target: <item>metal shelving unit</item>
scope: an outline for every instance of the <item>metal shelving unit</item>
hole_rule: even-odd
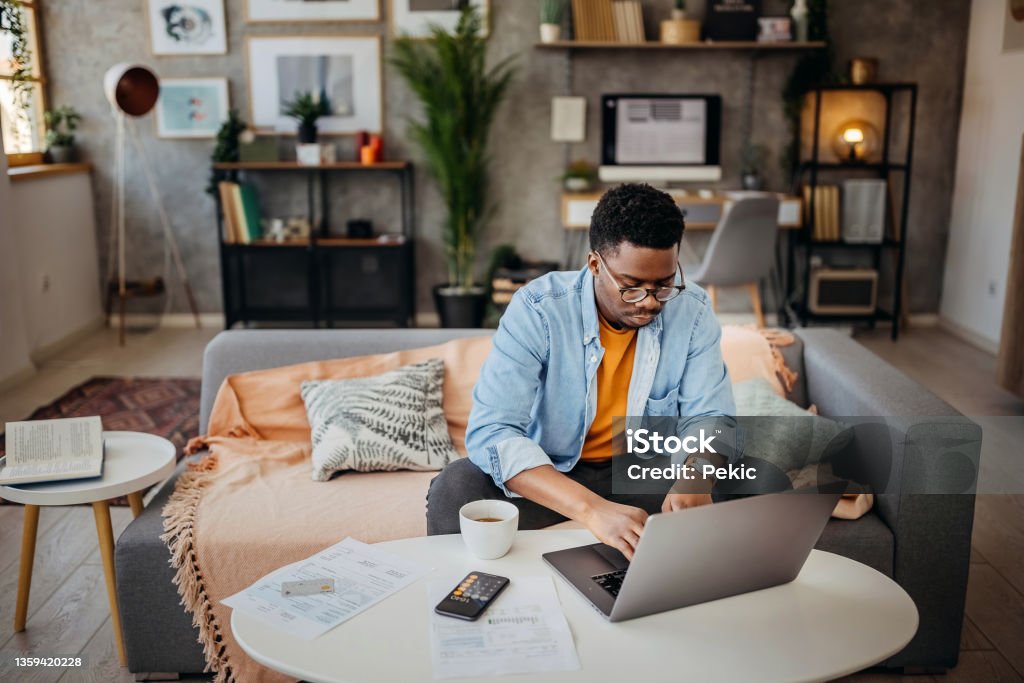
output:
[[[285,161],[267,162],[217,163],[213,165],[216,181],[233,180],[250,173],[282,173],[303,175],[306,181],[307,209],[310,226],[319,226],[307,240],[282,242],[258,241],[246,244],[225,242],[223,238],[223,214],[219,194],[215,194],[217,206],[217,224],[226,328],[237,322],[265,321],[310,322],[315,328],[323,324],[329,327],[338,321],[390,321],[399,326],[411,326],[415,315],[414,230],[414,195],[413,164],[407,161],[389,161],[367,164],[346,161],[312,167]],[[330,234],[328,202],[329,176],[347,173],[368,173],[395,176],[399,181],[402,210],[401,241],[345,238]],[[371,277],[362,276],[360,265],[368,260],[373,264],[374,273]]]
[[[854,243],[813,240],[816,215],[815,208],[815,191],[811,192],[809,206],[803,228],[797,239],[789,241],[787,276],[787,306],[780,313],[792,323],[807,324],[813,322],[865,322],[873,326],[877,320],[890,320],[892,324],[892,340],[898,339],[903,305],[903,286],[907,233],[907,221],[911,184],[917,97],[917,85],[913,83],[872,83],[874,84],[821,86],[809,92],[814,98],[814,120],[811,159],[801,164],[798,173],[798,182],[807,178],[806,184],[813,188],[818,186],[821,173],[867,172],[876,174],[887,182],[887,196],[891,199],[893,183],[902,183],[899,210],[882,241],[877,243]],[[894,255],[891,309],[877,308],[871,315],[828,314],[813,314],[808,307],[812,257],[816,252],[838,250],[870,252],[873,268],[881,274],[884,253]],[[868,163],[840,162],[821,162],[819,148],[823,93],[831,91],[867,91],[880,93],[885,98],[885,120],[882,141],[881,161]],[[904,158],[892,161],[894,99],[899,96],[908,96],[906,127],[907,135]],[[794,293],[798,252],[802,269],[802,290]],[[792,305],[795,294],[799,297],[794,309]]]

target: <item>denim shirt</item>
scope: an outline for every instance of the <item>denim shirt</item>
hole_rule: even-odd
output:
[[[575,467],[596,412],[596,375],[603,356],[592,273],[585,267],[580,272],[554,272],[537,279],[517,291],[502,318],[473,393],[473,404],[465,437],[469,459],[489,475],[507,496],[515,496],[504,483],[524,470],[548,464],[565,473]],[[689,280],[680,296],[664,304],[661,313],[638,331],[634,363],[627,398],[627,415],[676,416],[692,418],[736,415],[732,391],[720,348],[721,330],[705,292]]]

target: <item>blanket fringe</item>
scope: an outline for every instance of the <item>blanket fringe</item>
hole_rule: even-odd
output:
[[[206,663],[206,671],[215,673],[214,683],[234,683],[235,679],[226,654],[221,629],[214,615],[213,606],[206,591],[195,553],[194,538],[195,519],[199,503],[205,488],[212,480],[210,474],[216,467],[216,457],[211,453],[199,463],[201,467],[191,468],[178,478],[175,489],[162,511],[164,533],[160,538],[167,546],[171,554],[170,563],[175,570],[174,583],[181,598],[181,603],[192,616],[193,625],[199,629],[199,641],[202,645]]]

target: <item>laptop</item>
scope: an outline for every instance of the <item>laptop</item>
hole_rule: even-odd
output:
[[[790,492],[756,496],[649,516],[631,563],[616,549],[601,543],[545,553],[543,559],[610,621],[617,622],[784,584],[795,579],[821,534],[841,494]]]

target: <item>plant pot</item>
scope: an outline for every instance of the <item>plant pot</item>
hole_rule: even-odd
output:
[[[670,44],[678,44],[695,43],[700,41],[700,33],[701,25],[699,21],[693,20],[671,20],[664,20],[660,22],[660,42]]]
[[[563,180],[563,185],[566,191],[575,193],[584,192],[590,192],[593,188],[593,184],[590,179],[581,177],[568,177]]]
[[[542,43],[553,43],[558,41],[561,36],[561,26],[558,24],[542,23],[540,26],[540,38]]]
[[[309,144],[316,143],[318,132],[316,124],[306,124],[304,123],[299,125],[298,130],[298,142],[301,144]]]
[[[673,8],[670,15],[672,21],[682,21],[686,19],[686,10]]]
[[[753,191],[759,191],[763,189],[763,178],[757,173],[744,173],[742,177],[742,185],[744,190]]]
[[[485,314],[487,301],[484,287],[463,288],[451,287],[445,283],[433,287],[433,295],[436,308],[440,317],[442,328],[478,328],[482,327]]]
[[[51,163],[72,163],[75,159],[75,149],[73,146],[51,145],[48,150]]]

